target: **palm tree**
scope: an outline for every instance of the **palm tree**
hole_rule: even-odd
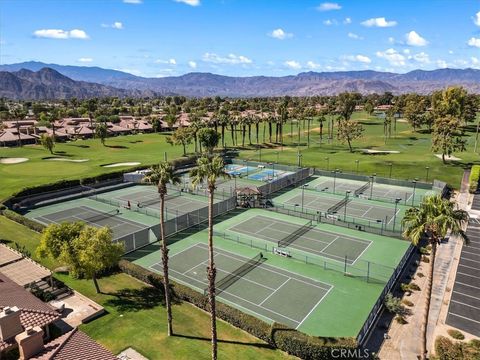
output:
[[[455,204],[448,200],[442,199],[440,195],[432,195],[424,198],[422,202],[418,208],[412,208],[408,209],[402,221],[404,228],[403,236],[408,239],[417,247],[422,239],[426,239],[431,248],[430,261],[430,270],[427,283],[427,296],[422,328],[421,359],[426,359],[427,353],[427,334],[428,320],[431,298],[434,266],[437,248],[441,241],[447,234],[450,230],[451,235],[459,236],[467,243],[468,239],[462,228],[468,220],[468,213],[463,210],[454,210]]]
[[[203,156],[197,160],[197,167],[191,171],[190,175],[192,179],[192,186],[196,187],[200,184],[206,181],[209,196],[208,201],[208,240],[209,262],[207,269],[207,276],[209,283],[208,287],[209,293],[209,300],[211,316],[211,331],[212,353],[212,359],[217,360],[217,342],[216,319],[215,294],[215,287],[216,269],[214,261],[213,234],[213,208],[214,194],[216,187],[216,182],[219,177],[230,177],[225,171],[222,157],[216,156],[210,159],[209,157]]]
[[[171,336],[173,333],[172,314],[170,296],[169,276],[168,271],[168,250],[165,237],[164,224],[164,216],[165,196],[167,193],[167,182],[176,185],[182,182],[178,174],[176,174],[173,166],[165,161],[156,166],[150,168],[150,174],[145,177],[144,181],[149,183],[156,184],[160,198],[160,225],[162,258],[165,301],[167,311],[168,329],[168,336]]]

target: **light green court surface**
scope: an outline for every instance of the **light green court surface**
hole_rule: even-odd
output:
[[[357,277],[345,276],[342,271],[287,258],[268,252],[264,252],[266,260],[257,268],[248,273],[247,281],[237,281],[232,286],[233,295],[241,295],[242,299],[231,295],[229,287],[218,299],[266,321],[286,322],[282,315],[294,320],[287,325],[294,326],[298,321],[298,329],[311,335],[336,337],[341,336],[355,337],[363,325],[370,311],[383,289],[384,283],[375,281],[369,282]],[[387,268],[395,268],[409,246],[409,242],[319,223],[311,230],[315,232],[323,232],[369,244],[358,256],[356,262],[371,262]],[[206,254],[204,249],[207,242],[207,231],[202,231],[187,235],[182,239],[169,244],[170,254],[173,260],[179,254],[177,274],[172,277],[199,291],[203,291],[205,285],[204,278]],[[278,222],[300,226],[305,225],[305,220],[260,209],[251,209],[214,225],[216,233],[232,233],[239,224],[245,224],[259,216],[265,222],[268,218],[274,223]],[[238,267],[227,262],[225,257],[244,257],[244,262],[252,258],[262,250],[232,241],[216,235],[214,241],[216,251],[223,254],[218,265],[228,272]],[[271,267],[286,278],[304,277],[316,284],[321,283],[324,290],[319,290],[314,295],[308,294],[301,288],[281,287],[273,277],[271,282],[258,281]],[[154,244],[126,256],[136,264],[160,272],[158,267],[161,257],[158,244]],[[265,298],[276,289],[281,293],[281,297],[273,296],[271,303]],[[266,309],[258,310],[259,305],[268,304],[268,315]],[[190,264],[194,269],[179,266],[184,262]],[[259,287],[263,289],[262,296],[257,295]],[[249,236],[242,234],[247,245]],[[251,281],[259,282],[256,286],[251,286]],[[268,234],[267,230],[263,228],[262,235]],[[252,226],[252,231],[261,230]],[[296,296],[297,291],[305,296]],[[326,290],[328,294],[321,298]],[[310,309],[306,316],[305,309]],[[250,304],[248,309],[244,303]],[[198,244],[204,247],[197,248]],[[261,241],[269,243],[266,239]]]

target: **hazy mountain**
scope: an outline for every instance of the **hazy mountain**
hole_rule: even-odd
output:
[[[35,100],[42,99],[61,99],[74,97],[79,98],[114,96],[122,97],[129,96],[151,96],[156,95],[152,92],[143,92],[136,90],[129,90],[119,89],[109,86],[82,81],[75,81],[50,68],[43,68],[35,72],[30,70],[24,69],[14,72],[0,71],[0,97],[4,97],[12,99],[31,99]]]
[[[397,94],[409,92],[427,93],[453,85],[461,85],[471,92],[480,93],[480,70],[472,69],[441,69],[429,71],[416,70],[403,74],[373,71],[306,72],[293,76],[274,77],[270,76],[235,77],[206,73],[190,73],[180,76],[157,78],[145,78],[119,71],[95,67],[67,66],[34,62],[26,62],[17,64],[5,65],[0,65],[0,71],[17,71],[23,68],[36,71],[43,67],[47,66],[74,80],[95,82],[120,89],[126,89],[134,91],[138,94],[146,91],[164,95],[176,94],[201,97],[210,96],[250,97],[255,96],[279,96],[288,95],[297,96],[320,95],[331,95],[346,91],[357,91],[364,94],[390,92]]]

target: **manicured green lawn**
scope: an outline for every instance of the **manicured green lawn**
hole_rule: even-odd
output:
[[[182,155],[182,150],[180,146],[172,146],[166,143],[167,133],[159,134],[142,134],[116,137],[107,139],[106,146],[102,146],[98,139],[81,140],[65,143],[57,143],[52,155],[40,145],[30,145],[19,148],[0,148],[0,157],[19,157],[30,159],[23,163],[6,165],[0,163],[0,201],[25,187],[49,183],[67,179],[75,179],[94,176],[99,174],[127,169],[128,167],[116,167],[106,168],[99,165],[120,162],[139,162],[143,165],[152,165],[164,159],[164,152],[168,153],[168,159],[173,159]],[[85,162],[54,161],[42,159],[51,156],[60,156],[66,159],[74,160],[89,159]]]
[[[475,126],[470,126],[463,139],[467,140],[466,151],[453,154],[462,160],[443,164],[441,159],[437,158],[431,150],[431,135],[425,130],[414,132],[409,124],[404,122],[397,122],[397,132],[393,133],[393,124],[391,138],[385,141],[383,134],[383,120],[368,116],[365,112],[354,113],[352,118],[362,123],[365,130],[363,138],[353,141],[354,152],[350,154],[347,144],[341,144],[335,137],[329,145],[326,136],[328,127],[324,124],[322,145],[320,142],[318,121],[311,121],[310,148],[307,148],[307,139],[306,134],[301,133],[300,146],[298,146],[297,127],[294,122],[292,137],[289,135],[291,130],[290,121],[285,125],[284,130],[285,135],[284,140],[286,146],[268,149],[262,149],[261,154],[262,162],[277,162],[297,165],[297,154],[300,149],[302,157],[302,165],[324,169],[328,166],[329,170],[340,169],[346,172],[356,172],[357,167],[356,160],[360,161],[358,167],[359,173],[370,175],[376,172],[378,176],[390,177],[390,163],[392,163],[392,177],[400,179],[412,179],[417,178],[422,181],[426,181],[427,171],[425,167],[429,167],[428,180],[437,179],[445,181],[455,188],[459,188],[464,168],[469,168],[472,163],[479,163],[480,159],[478,153],[474,153],[475,131]],[[240,157],[255,160],[259,160],[261,152],[254,150],[245,150],[240,153]],[[373,155],[364,153],[360,149],[390,150],[399,151],[399,154],[381,154]],[[480,145],[476,151],[480,151]]]
[[[132,346],[150,359],[208,359],[210,355],[210,319],[208,314],[187,303],[176,304],[173,308],[174,322],[174,330],[179,335],[170,338],[166,336],[166,316],[161,297],[149,287],[129,276],[121,273],[100,279],[100,286],[103,294],[96,294],[92,281],[73,279],[66,275],[55,275],[69,286],[104,306],[108,313],[100,318],[81,326],[82,330],[101,343],[115,354],[127,347]],[[256,338],[222,321],[218,321],[219,345],[219,358],[230,359],[286,359],[291,358],[280,351],[270,349],[267,345]],[[40,235],[19,225],[0,215],[0,239],[8,243],[17,242],[34,254]],[[38,259],[43,265],[53,268],[60,264],[44,259]]]

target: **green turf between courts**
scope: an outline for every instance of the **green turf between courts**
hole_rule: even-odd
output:
[[[383,289],[384,284],[373,282],[368,282],[352,277],[344,276],[341,272],[326,270],[318,266],[268,253],[266,253],[266,261],[262,265],[274,267],[290,273],[332,286],[327,295],[315,306],[310,305],[311,311],[305,319],[299,324],[298,329],[308,334],[320,336],[356,336],[375,302]],[[326,224],[320,224],[315,227],[315,231],[324,231],[371,243],[359,256],[359,260],[370,261],[390,267],[396,266],[409,246],[408,242],[404,241],[333,226]],[[257,209],[251,209],[217,223],[214,231],[224,232],[238,224],[259,216],[271,218],[272,222],[279,221],[301,225],[305,224],[305,220],[290,216]],[[216,249],[220,252],[226,252],[249,259],[258,254],[259,250],[224,239],[219,236],[215,236],[214,241]],[[157,243],[129,254],[128,258],[146,268],[151,268],[160,262],[161,256]],[[204,230],[193,234],[186,234],[183,239],[170,244],[170,254],[173,258],[190,248],[207,242],[207,234]],[[297,307],[300,300],[287,294],[282,295],[282,299],[275,297],[275,308],[283,308],[286,315],[289,309]],[[238,303],[238,299],[224,298],[220,295],[219,300],[240,308],[244,311],[269,321],[263,315],[251,309],[241,308]],[[249,297],[250,288],[244,284],[239,285],[242,293]],[[197,275],[202,277],[201,272],[206,270],[204,264],[199,267],[196,259],[194,266],[198,266]],[[256,281],[255,273],[248,273]],[[262,302],[266,297],[255,299]],[[201,287],[190,284],[194,288]],[[274,287],[267,284],[270,289]]]

